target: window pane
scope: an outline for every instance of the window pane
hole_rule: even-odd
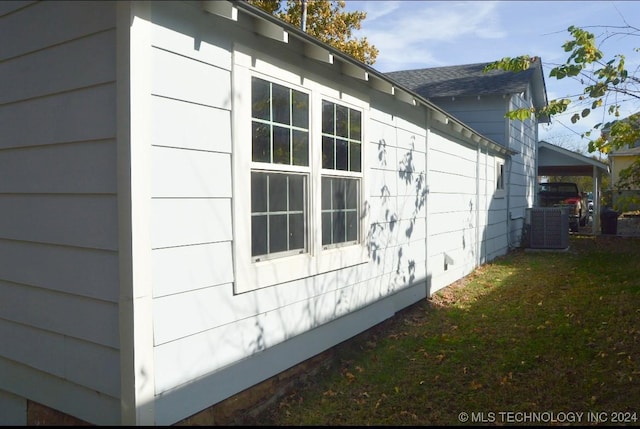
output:
[[[305,235],[304,218],[303,214],[290,214],[289,217],[289,250],[301,249],[305,249],[304,239]]]
[[[321,210],[331,210],[331,197],[332,193],[331,184],[331,178],[322,177],[321,186]]]
[[[267,216],[265,215],[263,216],[252,216],[251,222],[252,251],[252,256],[256,256],[263,255],[267,254]]]
[[[335,133],[334,122],[334,104],[330,102],[323,100],[322,107],[322,133],[333,134]]]
[[[273,126],[273,163],[286,164],[290,164],[290,130],[291,129],[277,126]]]
[[[345,217],[344,212],[336,212],[338,213],[333,213],[332,217],[333,223],[333,228],[332,243],[340,243],[345,241]]]
[[[286,213],[281,215],[269,215],[269,253],[274,253],[288,250],[287,247],[288,238],[287,225],[287,217]]]
[[[346,203],[346,209],[357,209],[358,205],[358,185],[359,181],[356,179],[345,179],[345,189],[346,197],[345,195]]]
[[[308,132],[293,130],[293,165],[308,166],[309,164],[309,153]]]
[[[273,121],[285,124],[290,124],[290,97],[289,99],[290,90],[282,85],[272,84],[272,91]]]
[[[253,77],[252,80],[252,117],[259,119],[270,120],[270,83],[259,78]]]
[[[304,196],[304,190],[305,176],[299,175],[289,175],[289,211],[303,211],[305,203]]]
[[[255,172],[251,174],[251,213],[265,213],[267,210],[267,174]]]
[[[265,124],[260,123],[253,121],[252,124],[252,160],[255,162],[270,162],[270,153],[271,155],[270,146],[270,126]]]
[[[357,172],[361,172],[361,144],[359,143],[350,142],[349,147],[350,154],[349,159],[350,162],[349,171]]]
[[[335,169],[334,162],[334,139],[330,137],[322,137],[322,168],[331,169]]]
[[[323,245],[343,243],[346,242],[357,241],[359,234],[359,191],[360,183],[359,179],[322,177],[322,225]]]
[[[348,138],[348,113],[349,109],[345,106],[337,105],[335,106],[336,112],[336,130],[335,132],[336,136]]]
[[[332,179],[332,201],[333,199],[332,208],[334,210],[345,210],[345,197],[346,199],[345,190],[345,185],[346,179]]]
[[[348,145],[347,141],[343,140],[336,139],[335,167],[335,169],[342,170],[348,170]]]
[[[322,244],[325,245],[332,244],[331,237],[332,226],[331,221],[331,213],[322,213]]]
[[[269,212],[286,211],[287,209],[287,175],[281,174],[269,174],[269,188],[268,190]]]
[[[356,110],[350,109],[350,132],[349,139],[361,141],[361,112]]]
[[[292,98],[293,120],[293,125],[297,127],[308,129],[309,117],[309,98],[308,94],[293,90],[292,91]]]
[[[356,212],[349,211],[351,212],[347,212],[346,217],[347,224],[346,225],[346,241],[357,241],[358,237],[358,217]]]

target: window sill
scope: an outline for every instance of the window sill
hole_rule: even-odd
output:
[[[263,288],[310,277],[339,269],[366,263],[368,259],[366,247],[362,244],[355,245],[321,251],[319,255],[304,254],[257,262],[253,262],[244,267],[238,267],[235,285],[235,293],[239,294]]]

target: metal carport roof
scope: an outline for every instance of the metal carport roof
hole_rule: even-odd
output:
[[[602,175],[609,174],[609,168],[607,164],[569,150],[556,146],[541,140],[538,144],[538,157],[537,176],[591,176],[593,180],[593,200],[594,205],[593,210],[593,219],[592,226],[593,234],[598,234],[599,222]]]

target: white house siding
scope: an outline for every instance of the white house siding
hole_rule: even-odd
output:
[[[0,409],[13,409],[9,414],[0,413],[0,423],[15,424],[18,419],[26,424],[26,397],[93,423],[114,424],[119,421],[120,385],[119,381],[118,292],[115,113],[115,16],[113,2],[5,2],[0,8],[0,130],[0,294]]]
[[[292,40],[287,46],[255,35],[243,14],[238,23],[203,13],[198,3],[186,4],[152,3],[152,86],[150,96],[152,131],[151,235],[153,271],[154,362],[157,424],[173,423],[316,354],[388,318],[398,310],[426,296],[425,237],[426,110],[382,95],[372,102],[367,84],[346,77],[337,69],[300,56],[294,50],[302,47]],[[373,103],[364,124],[364,188],[370,220],[363,236],[371,246],[368,262],[234,296],[232,195],[231,80],[232,42],[245,44],[305,71],[305,78],[332,85],[354,97]],[[381,298],[394,296],[381,304]],[[252,369],[246,369],[248,358]]]
[[[507,142],[504,115],[508,101],[501,96],[475,96],[473,97],[440,98],[433,100],[437,105],[466,124],[473,129],[490,139],[505,146]]]
[[[430,291],[432,293],[473,271],[480,264],[507,252],[506,233],[506,211],[503,199],[495,197],[495,163],[498,158],[490,152],[473,144],[463,142],[444,126],[434,124],[428,136],[428,184],[429,188],[428,209],[428,239],[427,243],[429,276],[431,280]]]
[[[504,115],[508,111],[531,106],[532,102],[528,95],[523,96],[515,95],[505,97],[501,96],[459,97],[452,99],[440,99],[434,100],[438,105],[483,135],[499,143],[516,152],[505,164],[505,174],[509,175],[506,185],[508,192],[503,201],[496,201],[495,207],[506,206],[500,209],[492,208],[492,210],[506,210],[504,219],[501,214],[496,219],[497,228],[503,228],[502,222],[508,219],[508,247],[520,247],[525,212],[525,208],[533,206],[535,194],[536,166],[535,162],[536,158],[538,131],[536,120],[521,121],[517,120],[505,120]],[[495,250],[494,256],[506,250],[500,246]],[[489,228],[500,236],[499,231]],[[532,92],[528,90],[525,94]]]
[[[537,169],[536,160],[538,136],[538,128],[535,119],[529,119],[525,121],[511,120],[507,122],[511,139],[510,146],[519,153],[511,157],[511,163],[509,167],[510,173],[509,179],[510,183],[509,192],[509,215],[510,241],[513,246],[520,246],[526,209],[533,206],[537,189]],[[528,108],[532,106],[531,100],[519,95],[515,95],[510,98],[509,111],[523,108]]]

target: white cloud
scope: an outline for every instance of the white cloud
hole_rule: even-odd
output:
[[[366,12],[366,22],[369,23],[377,19],[382,18],[398,9],[404,2],[400,1],[375,1],[373,2],[369,1],[365,2],[351,1],[347,1],[346,4],[348,10],[354,9]]]
[[[365,37],[381,51],[375,67],[383,71],[388,71],[408,68],[407,64],[418,67],[443,65],[448,64],[447,58],[440,57],[443,45],[463,51],[465,47],[462,41],[472,39],[478,41],[503,38],[507,35],[502,27],[498,13],[500,2],[474,1],[470,2],[424,1],[374,2],[352,2],[349,7],[366,11],[369,15],[363,23],[363,28],[356,36]]]

